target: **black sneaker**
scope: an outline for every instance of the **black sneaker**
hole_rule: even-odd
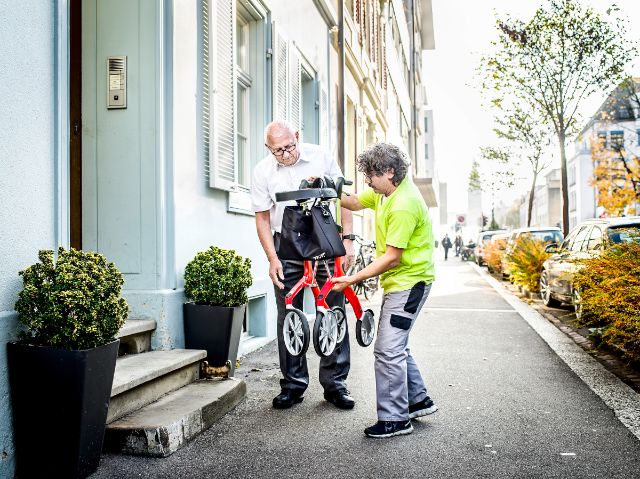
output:
[[[438,406],[434,403],[432,399],[427,396],[424,400],[417,403],[409,406],[409,417],[412,419],[432,414],[438,410]]]
[[[413,431],[413,427],[410,420],[406,421],[379,421],[373,426],[366,428],[364,432],[366,436],[374,438],[386,438],[394,436],[411,434]]]

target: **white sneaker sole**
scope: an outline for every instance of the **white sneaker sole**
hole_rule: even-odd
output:
[[[409,414],[410,419],[414,419],[420,417],[421,417],[435,413],[438,409],[438,406],[434,404],[434,405],[428,408],[416,411],[413,412]]]
[[[367,437],[383,439],[381,438],[387,438],[395,436],[406,435],[411,434],[414,430],[413,426],[410,426],[410,428],[405,429],[397,431],[392,433],[380,435],[372,435],[365,432],[365,434]]]

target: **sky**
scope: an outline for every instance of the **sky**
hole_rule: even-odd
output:
[[[506,13],[524,20],[530,19],[537,8],[546,2],[539,0],[433,0],[435,50],[424,53],[424,72],[429,106],[434,110],[434,141],[436,164],[439,180],[448,184],[448,213],[461,213],[467,211],[467,196],[468,178],[473,160],[479,158],[480,147],[496,144],[493,128],[493,115],[482,106],[482,97],[477,85],[476,68],[483,53],[491,52],[490,42],[498,37],[495,27],[495,11],[500,15]],[[592,6],[598,11],[603,13],[614,3],[621,9],[618,14],[628,19],[626,32],[640,43],[640,0],[580,0],[586,5]],[[526,191],[526,184],[522,183],[500,193],[497,199],[509,204]],[[585,101],[583,113],[589,116],[595,112],[609,92],[603,92]],[[640,76],[640,62],[636,61],[628,70],[636,76]],[[489,199],[484,195],[483,201],[484,209],[488,210]]]

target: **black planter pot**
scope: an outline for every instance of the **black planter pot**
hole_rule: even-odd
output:
[[[95,471],[99,464],[119,342],[115,341],[96,348],[85,350],[66,350],[11,342],[7,344],[9,379],[13,416],[13,425],[16,454],[16,478],[42,477],[83,478]]]
[[[242,305],[237,307],[225,307],[185,303],[183,308],[184,314],[185,342],[188,349],[202,349],[207,351],[207,361],[210,366],[224,366],[228,359],[231,364],[231,370],[229,375],[233,377],[246,306]]]

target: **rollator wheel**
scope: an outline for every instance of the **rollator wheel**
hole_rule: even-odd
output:
[[[332,354],[337,344],[338,328],[336,317],[333,311],[330,310],[325,312],[317,311],[313,333],[313,342],[316,353],[320,356],[325,357]]]
[[[293,356],[302,356],[307,352],[309,345],[310,331],[306,316],[303,312],[297,309],[288,309],[285,315],[283,326],[283,337],[285,346],[288,352]]]
[[[337,337],[337,345],[341,344],[344,339],[346,335],[347,329],[347,321],[346,314],[343,308],[338,306],[334,306],[332,310],[336,317],[337,329],[338,332]]]
[[[357,321],[356,326],[356,338],[359,345],[363,347],[367,347],[372,343],[375,336],[375,325],[374,314],[372,310],[368,309],[363,314],[360,320]]]

